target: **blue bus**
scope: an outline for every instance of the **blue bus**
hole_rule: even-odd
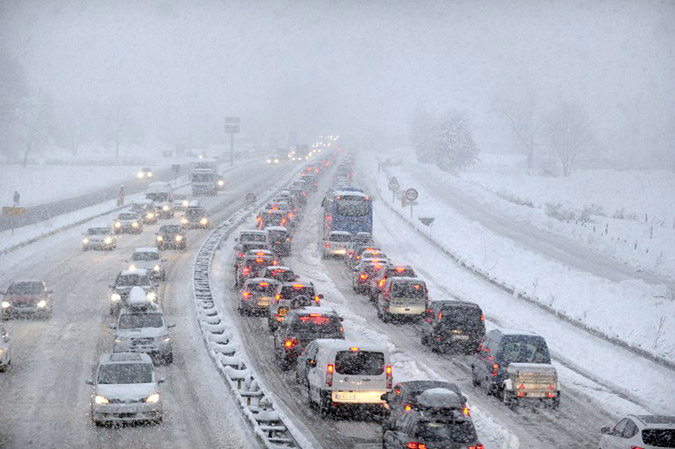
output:
[[[372,234],[373,213],[372,204],[372,199],[360,189],[352,187],[344,187],[337,190],[332,190],[328,191],[322,202],[324,221],[324,239],[328,236],[331,231],[345,231],[355,234],[359,232],[366,232]]]

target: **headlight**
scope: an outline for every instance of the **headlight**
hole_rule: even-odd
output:
[[[156,237],[156,240],[161,242],[164,239],[163,236],[160,235]]]
[[[188,200],[184,200],[182,203],[182,206],[186,208],[189,206],[189,202]]]
[[[162,209],[165,211],[169,211],[170,209],[171,208],[167,205],[164,205]]]
[[[89,243],[89,239],[88,238],[84,238],[82,241],[83,244],[87,244]]]
[[[121,295],[117,293],[113,293],[111,296],[111,301],[116,302],[121,300]]]
[[[269,159],[267,159],[267,163],[271,163],[271,160]]]
[[[112,239],[111,237],[107,237],[104,239],[104,243],[108,244],[112,243]]]
[[[119,222],[115,222],[114,226],[117,228],[119,228],[123,225]]]
[[[158,272],[160,271],[160,267],[159,265],[155,265],[153,268],[153,271]]]
[[[208,220],[207,218],[203,218],[200,220],[200,224],[204,225],[208,224]]]
[[[149,213],[145,216],[149,219],[153,219],[154,217],[154,213]]]
[[[3,301],[1,305],[3,309],[5,309],[11,307],[11,304],[7,301]]]
[[[154,174],[152,172],[148,172],[150,173],[147,173],[147,177],[153,177]]]
[[[159,393],[153,393],[145,399],[145,402],[148,403],[155,403],[159,402],[160,398]]]
[[[223,180],[219,180],[218,183],[218,185],[222,187],[223,185],[224,187],[224,182]]]
[[[109,399],[101,395],[96,395],[95,398],[95,403],[99,405],[109,404]]]
[[[181,221],[182,224],[188,224],[188,222],[189,222],[187,218],[182,218]]]
[[[177,235],[175,238],[176,241],[179,242],[183,240],[183,236],[181,235]]]
[[[146,295],[146,299],[150,301],[155,301],[157,296],[155,292],[150,292]]]
[[[136,270],[136,266],[134,264],[130,264],[128,269],[131,270]]]
[[[162,341],[167,342],[169,342],[171,339],[172,338],[168,335],[164,335],[166,336],[162,337]]]
[[[115,343],[121,343],[126,341],[125,337],[119,336],[117,336],[114,340]]]
[[[45,308],[47,304],[48,303],[44,300],[40,300],[37,304],[37,307],[40,308]]]
[[[142,172],[140,172],[137,174],[138,178],[142,178],[144,177],[144,173]]]
[[[133,222],[131,225],[132,227],[137,228],[139,226],[137,222]]]

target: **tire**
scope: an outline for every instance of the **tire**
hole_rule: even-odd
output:
[[[500,398],[504,405],[510,409],[510,410],[514,410],[517,408],[518,404],[518,400],[512,395],[514,394],[509,391],[507,391],[502,388],[500,393],[499,393],[501,397]]]
[[[307,399],[308,405],[310,409],[315,409],[316,407],[316,406],[311,397],[310,388],[308,384],[307,389]]]
[[[471,371],[472,377],[472,385],[475,387],[480,387],[481,383],[480,378],[479,380],[475,374],[475,369],[472,365]]]

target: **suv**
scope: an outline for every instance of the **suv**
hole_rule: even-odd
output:
[[[386,265],[378,261],[372,261],[367,263],[363,262],[359,264],[358,268],[352,269],[352,289],[356,292],[360,294],[366,293],[368,290],[368,283],[373,277],[377,277],[380,272],[384,271]]]
[[[428,306],[428,294],[426,283],[418,278],[394,277],[388,279],[385,284],[383,290],[378,297],[377,304],[377,313],[379,318],[386,322],[390,321],[394,316],[415,318],[423,316]]]
[[[448,409],[442,413],[430,413],[424,412],[404,414],[397,419],[393,428],[384,430],[382,438],[382,445],[384,449],[433,448],[476,449],[484,449],[484,445],[480,443],[472,419],[457,409]],[[430,398],[434,400],[441,399],[443,395],[447,399],[458,396],[453,392],[439,389],[436,398]]]
[[[145,291],[147,300],[155,303],[159,302],[157,286],[151,279],[147,270],[141,269],[135,270],[124,270],[119,273],[113,285],[108,286],[113,289],[110,299],[111,301],[110,310],[110,314],[113,315],[119,312],[128,302],[129,293],[134,286],[139,286]]]
[[[11,348],[9,344],[11,339],[5,328],[0,323],[0,372],[4,372],[11,364]]]
[[[280,361],[282,369],[288,369],[293,361],[301,354],[303,350],[311,341],[322,338],[327,339],[344,339],[344,331],[341,323],[342,319],[334,310],[321,307],[309,307],[290,311],[274,335],[274,350],[276,358]]]
[[[351,268],[355,267],[361,259],[361,254],[365,251],[379,251],[380,249],[379,247],[367,244],[358,245],[354,247],[351,253],[351,257],[344,259],[348,267]]]
[[[0,304],[2,319],[8,319],[13,316],[33,315],[47,319],[51,318],[53,305],[52,296],[52,290],[48,288],[46,282],[37,280],[19,280],[11,283],[4,294],[4,298]]]
[[[146,269],[152,280],[166,280],[166,272],[165,265],[166,259],[163,259],[160,254],[158,249],[150,247],[135,248],[129,261],[129,270]]]
[[[325,415],[338,406],[358,405],[363,406],[375,406],[379,412],[384,405],[381,395],[391,392],[392,388],[393,375],[389,352],[385,346],[368,344],[362,345],[337,339],[318,339],[316,347],[317,351],[307,371],[308,395],[309,405],[318,407],[321,414]]]
[[[477,304],[464,301],[444,300],[442,301],[432,301],[426,311],[422,325],[422,344],[431,346],[433,351],[442,351],[448,349],[458,349],[467,354],[474,354],[478,349],[485,336],[484,314]]]
[[[267,313],[269,309],[269,305],[274,296],[278,282],[272,279],[261,277],[248,278],[243,285],[238,307],[238,311],[240,315],[249,314],[256,312],[263,312]]]
[[[162,311],[160,307],[146,300],[144,291],[139,287],[133,287],[130,293],[128,306],[120,311],[117,323],[109,325],[114,331],[113,352],[137,352],[146,353],[157,358],[168,365],[173,362],[173,353],[170,335],[168,329],[176,325],[165,323]]]
[[[82,246],[83,252],[91,249],[112,250],[116,248],[117,238],[110,225],[100,225],[89,227],[84,234],[83,232]]]
[[[138,172],[137,177],[140,179],[151,179],[154,177],[154,173],[150,167],[144,167]]]
[[[392,393],[384,395],[382,399],[386,401],[386,407],[389,411],[387,420],[383,424],[383,430],[394,428],[397,419],[407,412],[413,411],[424,410],[429,407],[427,402],[417,400],[420,396],[427,391],[442,389],[447,391],[454,392],[459,400],[457,407],[461,408],[463,413],[468,416],[469,410],[466,404],[466,399],[459,388],[456,384],[443,381],[423,380],[410,381],[400,382],[394,385]]]
[[[294,273],[292,269],[286,266],[267,266],[261,277],[277,280],[279,283],[288,282],[292,282],[297,280],[298,276]]]
[[[322,258],[333,257],[335,256],[340,257],[345,257],[347,247],[351,241],[352,236],[349,232],[343,231],[331,231],[324,240],[322,246]]]
[[[190,205],[186,210],[184,215],[181,220],[182,225],[187,228],[201,228],[205,229],[208,228],[210,223],[208,215],[206,211],[203,207],[199,206],[194,206]]]
[[[138,234],[142,233],[143,229],[143,225],[141,217],[138,213],[132,212],[123,212],[117,215],[119,216],[114,220],[113,229],[116,234],[123,233],[133,233]]]
[[[280,323],[284,321],[286,315],[290,310],[308,306],[320,306],[320,300],[324,295],[317,295],[313,283],[305,283],[297,282],[286,282],[278,285],[274,298],[269,307],[268,321],[268,325],[271,331],[275,331]]]
[[[258,229],[266,229],[269,227],[282,227],[286,225],[287,220],[286,215],[283,211],[276,209],[269,209],[271,210],[262,211],[257,215]]]
[[[601,428],[602,435],[599,444],[599,449],[623,449],[642,448],[646,449],[669,448],[675,447],[675,416],[639,415],[629,414],[618,422],[613,428],[605,427]]]
[[[163,250],[169,248],[181,249],[185,250],[187,245],[185,229],[180,225],[162,225],[156,235],[155,241],[158,250]]]
[[[275,266],[280,264],[276,256],[265,254],[260,255],[256,254],[254,255],[250,255],[245,257],[240,267],[235,266],[235,287],[241,287],[248,278],[261,277],[263,273],[268,266]]]
[[[264,229],[269,233],[270,243],[272,249],[277,255],[281,257],[289,255],[291,250],[291,244],[292,240],[289,232],[286,227],[278,226],[269,226]]]
[[[157,223],[158,219],[157,208],[152,200],[144,199],[146,200],[138,200],[132,204],[130,208],[130,212],[134,212],[139,214],[145,224],[152,224]]]
[[[135,353],[118,353],[114,354],[105,354],[100,357],[95,380],[87,380],[87,384],[94,386],[91,398],[91,419],[97,425],[104,423],[129,423],[141,421],[161,422],[163,418],[163,409],[159,386],[165,379],[158,379],[156,375],[152,361],[148,355]]]
[[[559,407],[560,395],[556,369],[552,366],[548,348],[545,339],[538,334],[526,331],[517,331],[497,329],[493,329],[486,336],[478,351],[475,355],[471,365],[473,386],[479,386],[485,382],[488,394],[496,394],[508,407],[515,408],[520,402],[533,401],[542,402],[554,408]]]
[[[386,269],[379,272],[377,276],[370,278],[367,289],[369,297],[372,302],[376,301],[385,284],[387,279],[391,277],[409,277],[413,278],[417,276],[413,268],[408,265],[389,265]]]

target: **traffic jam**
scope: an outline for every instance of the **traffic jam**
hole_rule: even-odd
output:
[[[485,316],[479,304],[459,299],[434,299],[428,283],[412,264],[392,259],[373,233],[373,199],[354,178],[354,156],[342,150],[304,163],[293,180],[275,194],[255,214],[251,226],[236,232],[231,260],[232,298],[239,319],[253,319],[260,333],[269,333],[276,369],[291,375],[310,412],[319,420],[361,420],[381,426],[377,443],[386,448],[448,448],[481,449],[485,447],[473,420],[470,403],[457,382],[424,377],[396,382],[391,346],[377,343],[371,338],[348,334],[349,321],[336,311],[314,282],[289,264],[301,223],[310,217],[320,226],[316,249],[322,263],[338,269],[347,277],[354,296],[373,309],[381,322],[396,327],[413,324],[420,342],[435,354],[470,359],[471,383],[512,411],[522,408],[557,410],[561,403],[561,389],[546,339],[534,332],[495,328],[486,333]],[[225,178],[209,160],[195,163],[190,181],[191,197],[174,192],[169,183],[158,181],[148,184],[144,199],[134,201],[109,223],[92,224],[84,230],[80,244],[82,252],[113,252],[126,234],[147,235],[150,225],[156,229],[151,243],[134,248],[110,282],[107,303],[112,350],[101,354],[92,379],[86,380],[91,389],[90,417],[95,425],[109,424],[162,423],[164,416],[163,374],[174,361],[173,324],[162,311],[162,294],[168,282],[169,253],[185,253],[200,236],[191,233],[212,228],[211,215],[196,197],[200,195],[218,195]],[[50,319],[53,311],[52,290],[45,280],[16,280],[7,287],[1,306],[3,320],[25,317]],[[0,370],[5,371],[12,363],[9,332],[0,325]],[[307,216],[310,203],[319,216]]]

